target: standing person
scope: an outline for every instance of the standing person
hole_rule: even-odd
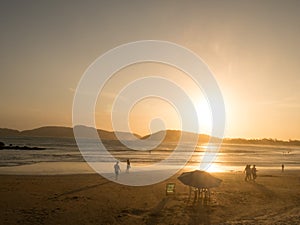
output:
[[[130,161],[128,158],[126,162],[127,162],[127,165],[126,172],[129,173],[129,169],[131,168]]]
[[[118,177],[118,176],[121,171],[119,164],[119,162],[118,160],[114,166],[115,174],[115,178],[117,181]]]
[[[251,169],[250,165],[246,165],[244,172],[245,172],[246,176],[245,177],[245,181],[250,181],[251,180],[251,176],[252,172],[251,174]]]
[[[247,169],[248,165],[247,164],[244,170],[245,176],[245,181],[247,181]]]
[[[281,168],[282,166],[282,172],[284,172],[284,164],[282,164]]]
[[[251,170],[253,180],[254,182],[257,176],[257,170],[255,165],[254,164]]]

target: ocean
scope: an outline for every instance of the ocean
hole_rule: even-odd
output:
[[[286,170],[300,170],[300,146],[281,146],[259,145],[231,144],[222,144],[222,145],[212,166],[207,170],[212,172],[233,171],[243,171],[246,164],[256,165],[259,170],[281,170],[281,165],[284,164]],[[85,162],[81,154],[74,139],[72,138],[57,138],[35,137],[10,137],[8,138],[0,138],[0,140],[7,145],[11,144],[21,146],[43,147],[46,150],[0,150],[0,167],[18,166],[46,162]],[[133,166],[136,164],[152,164],[160,161],[166,158],[176,148],[176,143],[165,143],[161,145],[156,149],[151,151],[137,150],[130,150],[116,141],[104,141],[106,147],[114,157],[121,161],[125,161],[129,158]],[[212,145],[203,144],[196,147],[188,165],[192,165],[196,168],[201,163],[203,155]],[[180,156],[172,161],[175,164],[180,162]],[[90,149],[91,154],[100,149]],[[102,156],[101,161],[106,161],[105,155]],[[183,150],[181,154],[186,154]],[[186,143],[187,147],[190,143]]]

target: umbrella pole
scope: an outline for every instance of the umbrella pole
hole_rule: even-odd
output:
[[[192,190],[191,186],[189,186],[189,195],[188,202],[189,202],[191,198],[191,194]]]
[[[194,188],[193,192],[194,190],[194,199],[193,203],[198,202],[199,196],[199,188]]]

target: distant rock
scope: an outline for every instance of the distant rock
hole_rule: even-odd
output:
[[[0,150],[6,150],[4,149],[11,150],[45,150],[46,148],[37,147],[21,146],[16,145],[16,146],[9,144],[11,145],[6,145],[2,142],[0,142]]]

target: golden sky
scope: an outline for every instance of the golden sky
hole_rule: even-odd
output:
[[[203,59],[213,73],[223,94],[226,110],[226,137],[300,139],[300,41],[300,2],[272,0],[266,1],[224,1],[78,1],[42,1],[11,1],[1,2],[0,39],[1,50],[0,73],[1,95],[0,126],[22,130],[48,125],[72,126],[72,104],[75,90],[80,79],[86,69],[97,57],[116,46],[129,42],[147,39],[171,41],[190,49]],[[111,129],[107,119],[107,112],[117,91],[127,82],[135,77],[155,74],[173,79],[188,90],[198,107],[202,132],[210,132],[210,114],[200,93],[193,89],[193,85],[176,69],[160,65],[143,64],[129,67],[117,73],[111,83],[107,86],[97,104],[96,111],[96,120],[98,128]],[[180,123],[176,117],[176,113],[169,104],[158,99],[148,99],[137,104],[130,114],[133,130],[142,134],[148,133],[149,118],[158,115],[166,118],[166,128],[177,129]]]

